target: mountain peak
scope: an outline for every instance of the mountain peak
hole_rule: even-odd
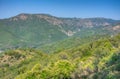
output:
[[[46,16],[48,18],[56,18],[54,16],[47,14],[30,14],[26,13],[23,13],[19,14],[15,16],[10,18],[10,22],[11,20],[15,21],[20,20],[25,20],[29,18],[29,16],[31,20],[33,17],[41,18],[45,18],[46,20]]]
[[[23,14],[23,13],[17,16],[20,18],[18,19],[25,20],[28,18],[27,14]]]
[[[39,16],[37,15],[45,16],[54,17],[52,15],[48,14],[41,13],[39,14],[33,14],[25,13],[21,13],[16,16],[24,16],[22,15],[27,16]]]

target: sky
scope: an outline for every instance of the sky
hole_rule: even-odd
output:
[[[48,14],[59,17],[69,17],[86,18],[101,17],[115,19],[120,20],[120,0],[0,0],[0,19],[8,18],[19,14],[22,13],[39,14],[43,13]]]

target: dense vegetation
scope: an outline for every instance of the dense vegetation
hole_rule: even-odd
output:
[[[94,38],[94,40],[92,37],[88,39],[91,40],[92,38],[93,40],[94,41],[89,41],[85,43],[85,39],[74,39],[68,39],[68,40],[68,44],[67,42],[66,43],[67,39],[59,43],[54,44],[52,44],[53,48],[52,50],[51,48],[52,53],[45,53],[39,50],[30,48],[19,49],[11,50],[5,52],[0,54],[0,78],[3,79],[119,79],[120,77],[120,34],[117,35],[112,37],[106,37],[106,36],[100,39]],[[47,47],[46,45],[47,49],[44,48],[44,52],[45,51],[50,49],[48,45]],[[64,49],[62,48],[61,47],[60,43],[62,43],[62,46],[67,48]],[[77,42],[81,40],[81,41],[84,40],[82,44],[79,42]],[[56,51],[53,51],[54,49],[55,46]],[[75,40],[73,43],[72,40]],[[59,52],[59,47],[60,49],[60,51]],[[67,46],[69,43],[68,47]],[[74,46],[69,46],[72,45]],[[71,45],[70,43],[71,41]],[[57,50],[58,48],[58,52]]]
[[[87,18],[83,19],[79,18],[58,18],[50,15],[44,14],[22,14],[6,19],[1,19],[0,22],[0,36],[1,34],[0,41],[0,79],[118,79],[120,78],[119,73],[120,75],[120,34],[118,34],[120,31],[120,27],[119,20],[115,20],[103,18]],[[1,50],[5,52],[1,53]]]
[[[12,49],[20,48],[22,47],[37,48],[43,45],[47,44],[51,44],[51,43],[59,41],[73,36],[78,36],[81,38],[90,36],[101,35],[110,34],[108,35],[114,34],[114,31],[112,28],[114,27],[114,25],[120,22],[119,20],[115,20],[103,18],[87,18],[83,19],[79,18],[60,18],[45,14],[23,14],[25,13],[6,19],[0,19],[0,36],[1,34],[0,41],[0,52],[1,50]],[[116,29],[115,31],[119,31],[119,29],[113,28]]]

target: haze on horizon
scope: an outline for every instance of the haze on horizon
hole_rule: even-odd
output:
[[[118,0],[0,0],[0,19],[7,18],[17,15],[21,13],[27,13],[34,14],[43,13],[48,14],[59,17],[69,17],[86,18],[101,17],[115,19],[120,19],[120,4],[119,6],[120,1]]]

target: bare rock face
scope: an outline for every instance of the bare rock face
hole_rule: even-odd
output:
[[[19,17],[21,20],[25,20],[29,17],[28,16],[24,14],[20,14],[22,15],[19,15]]]
[[[113,27],[113,30],[119,30],[120,29],[120,25],[117,25]]]
[[[36,16],[41,19],[41,18],[44,19],[50,23],[52,23],[54,25],[60,25],[64,23],[62,21],[55,17],[49,16],[38,14]]]
[[[28,15],[23,13],[21,14],[20,14],[14,17],[10,18],[10,21],[16,21],[23,20],[27,20],[28,19]]]

